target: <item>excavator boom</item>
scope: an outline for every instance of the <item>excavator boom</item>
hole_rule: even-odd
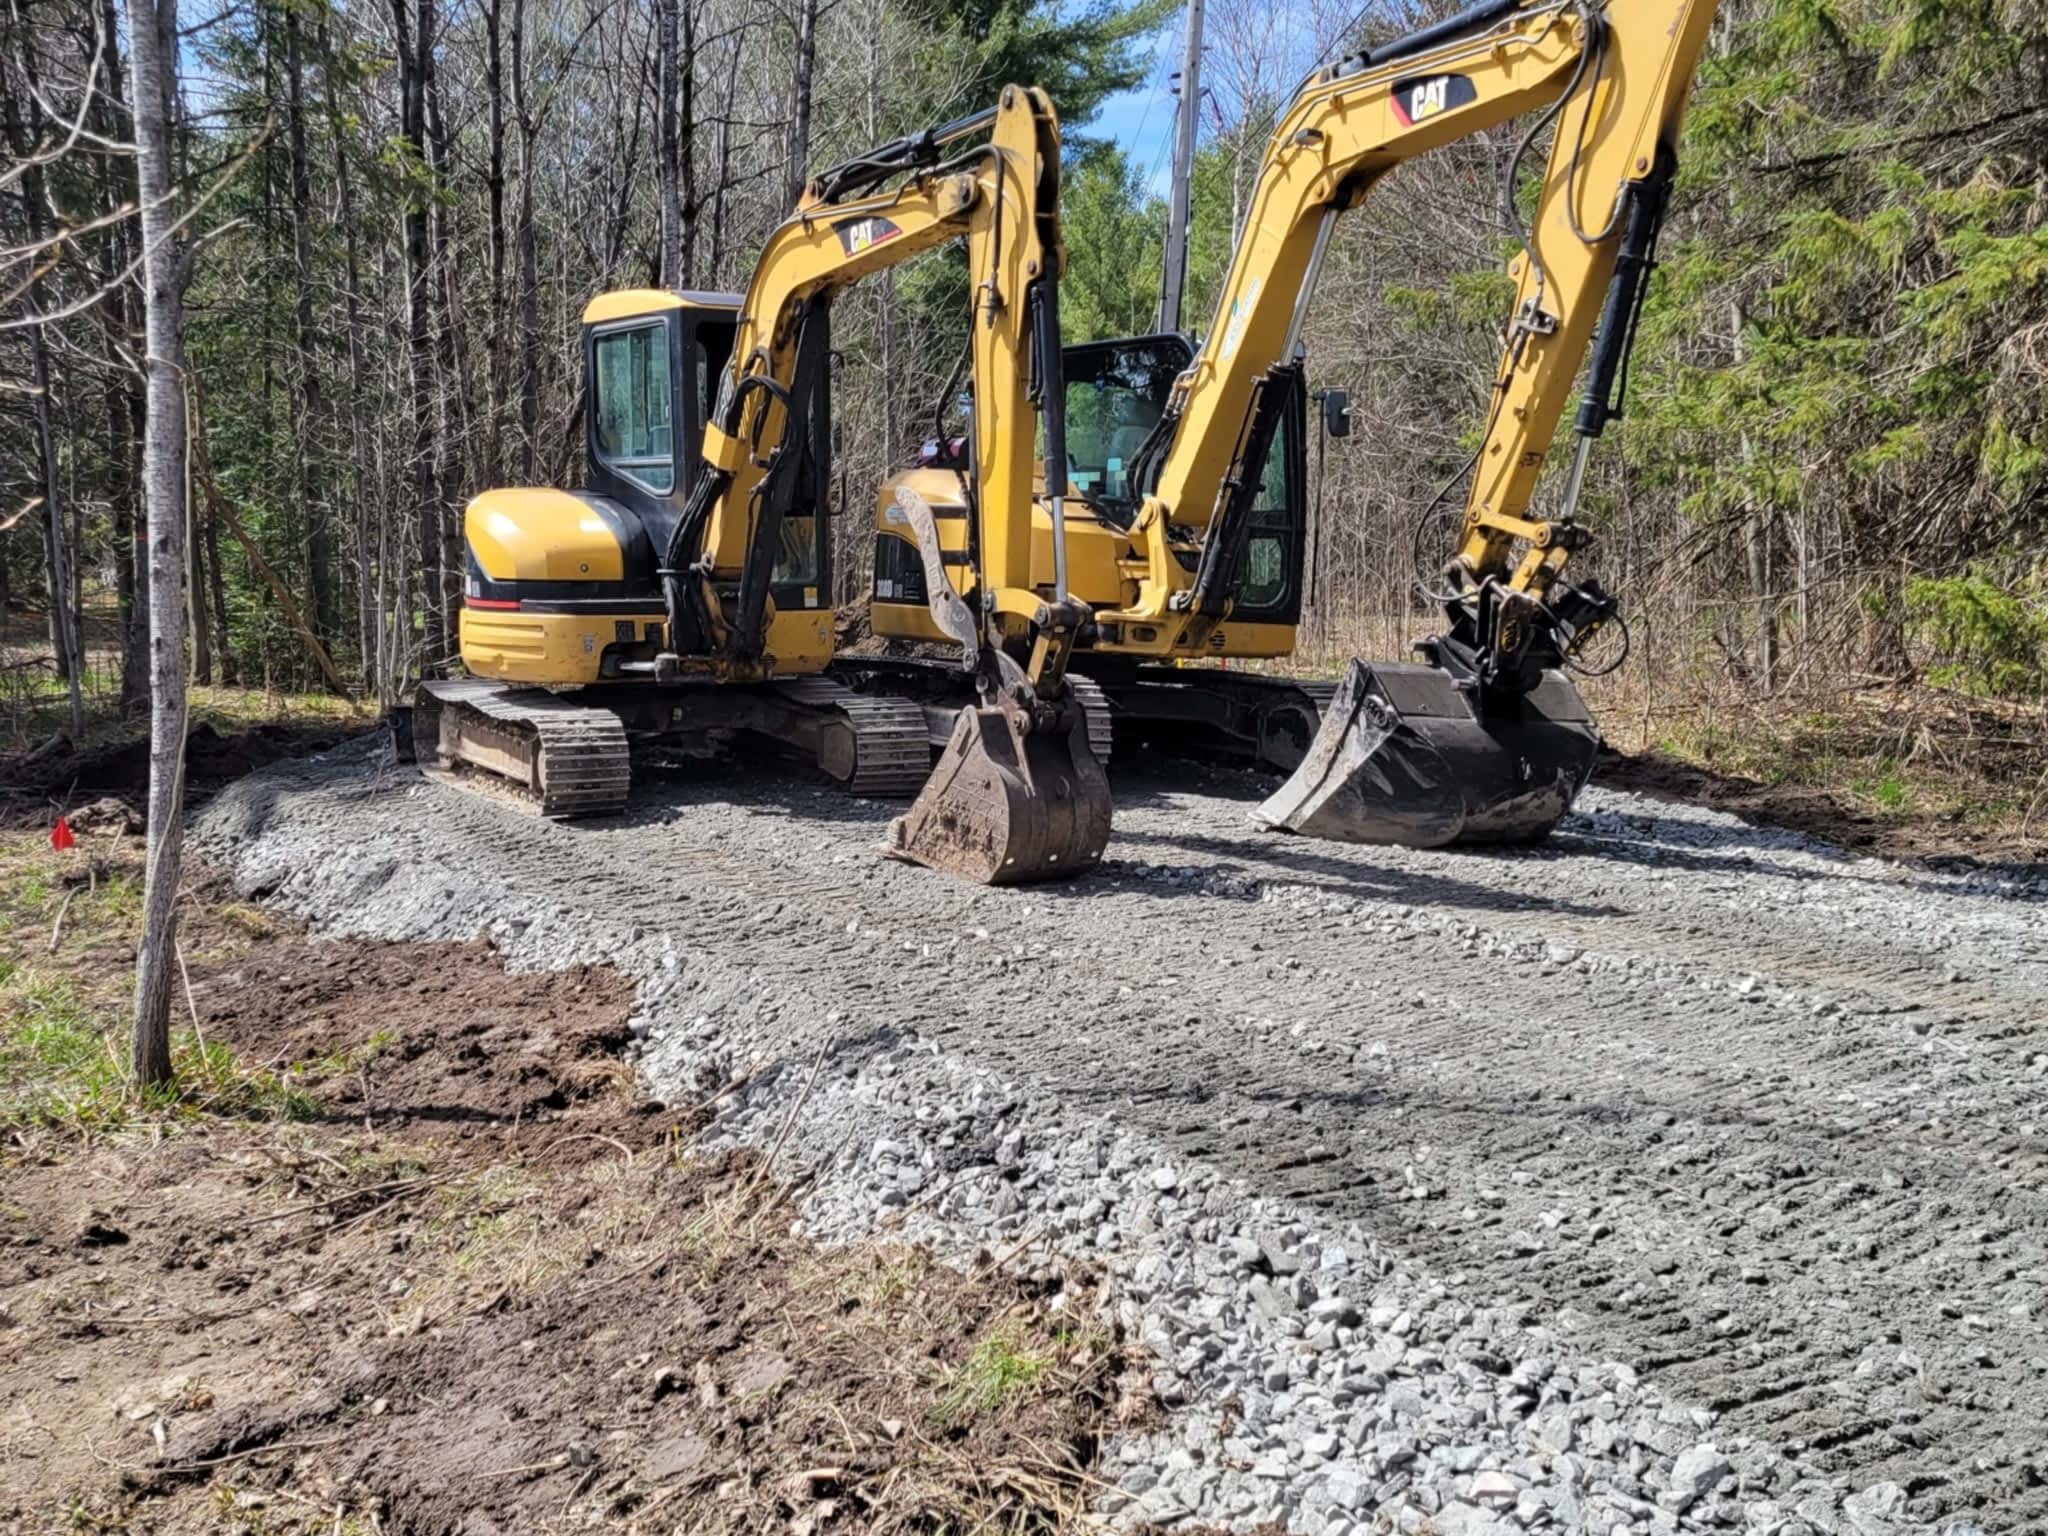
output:
[[[1518,285],[1457,543],[1432,587],[1448,618],[1446,631],[1417,644],[1422,666],[1351,664],[1299,769],[1258,811],[1267,826],[1338,840],[1420,845],[1537,840],[1549,833],[1591,775],[1599,733],[1566,669],[1585,666],[1595,636],[1619,624],[1614,600],[1596,586],[1562,579],[1570,555],[1591,541],[1575,513],[1592,441],[1620,410],[1619,390],[1672,178],[1681,115],[1714,12],[1713,1],[1488,0],[1433,27],[1345,62],[1308,84],[1274,135],[1247,237],[1225,290],[1220,354],[1251,350],[1247,364],[1221,369],[1204,405],[1228,419],[1233,408],[1256,415],[1257,369],[1287,363],[1335,214],[1362,201],[1381,177],[1411,155],[1534,111],[1504,176],[1503,212],[1523,244],[1509,268]],[[1558,509],[1541,515],[1530,507],[1556,429],[1590,346],[1593,359],[1575,427],[1578,440]],[[1523,155],[1547,126],[1553,135],[1532,218],[1523,228],[1514,193]],[[1161,491],[1197,467],[1205,449],[1167,461]],[[1209,610],[1198,573],[1191,592],[1168,601],[1197,616]],[[1205,543],[1230,547],[1242,530],[1212,522]]]
[[[680,669],[686,650],[706,650],[729,675],[748,675],[761,665],[767,582],[792,476],[781,446],[828,377],[811,325],[841,287],[946,240],[965,236],[972,289],[970,340],[977,405],[973,503],[986,581],[979,612],[965,604],[947,582],[927,513],[924,547],[936,575],[930,601],[959,640],[962,668],[976,676],[982,703],[964,709],[934,771],[908,812],[893,824],[886,852],[989,884],[1068,877],[1099,862],[1110,832],[1108,781],[1092,755],[1083,710],[1064,680],[1065,659],[1087,614],[1064,595],[1064,518],[1054,496],[1052,596],[1037,591],[1031,575],[1034,443],[1042,431],[1048,456],[1064,457],[1057,290],[1065,259],[1058,223],[1060,133],[1050,100],[1038,89],[1008,86],[990,111],[858,157],[814,180],[797,212],[770,237],[741,310],[731,368],[704,438],[705,472],[678,523],[663,569],[675,653],[657,664]],[[988,140],[942,164],[942,148],[985,129]],[[1020,669],[1003,647],[1010,638],[1031,643],[1032,663]],[[891,194],[869,189],[908,170],[915,179]]]
[[[1465,11],[1310,76],[1281,117],[1267,150],[1211,330],[1130,470],[1144,494],[1129,527],[1138,575],[1131,600],[1096,609],[1096,652],[1136,657],[1195,658],[1225,639],[1253,533],[1260,475],[1282,413],[1301,391],[1299,351],[1311,297],[1339,215],[1357,207],[1406,160],[1532,114],[1505,176],[1504,215],[1523,245],[1509,268],[1518,286],[1457,544],[1431,588],[1446,609],[1447,631],[1418,645],[1422,666],[1351,665],[1294,777],[1259,810],[1268,825],[1328,838],[1432,845],[1541,838],[1564,813],[1589,775],[1600,738],[1564,668],[1583,663],[1595,636],[1619,625],[1611,597],[1562,578],[1570,554],[1590,541],[1574,514],[1590,441],[1619,410],[1618,387],[1670,185],[1681,113],[1714,12],[1713,0],[1483,0]],[[1580,441],[1558,512],[1533,513],[1531,499],[1587,349],[1594,358],[1576,428]],[[1522,159],[1547,127],[1553,135],[1532,218],[1524,228],[1514,192]]]

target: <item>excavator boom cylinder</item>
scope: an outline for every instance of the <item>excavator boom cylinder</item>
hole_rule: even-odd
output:
[[[1546,671],[1535,689],[1510,699],[1483,703],[1442,669],[1424,665],[1370,664],[1354,659],[1323,717],[1321,726],[1298,770],[1254,812],[1257,820],[1270,828],[1339,841],[1421,847],[1540,841],[1566,813],[1590,775],[1599,745],[1599,734],[1577,689],[1562,672]]]

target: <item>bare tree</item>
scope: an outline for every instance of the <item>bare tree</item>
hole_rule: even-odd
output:
[[[658,0],[658,153],[657,172],[660,213],[658,282],[671,287],[681,286],[681,191],[679,185],[679,127],[677,122],[679,14],[686,0]]]
[[[798,0],[796,31],[792,113],[790,119],[785,180],[785,200],[793,208],[805,185],[810,141],[818,0]],[[727,114],[733,105],[728,101]]]
[[[315,447],[315,434],[322,409],[320,374],[313,309],[315,287],[310,180],[307,145],[302,32],[298,5],[285,8],[289,167],[292,225],[295,322],[299,384],[294,440],[304,532],[307,578],[314,630],[324,642],[331,641],[335,629],[331,579],[332,541],[322,473]]]
[[[140,196],[146,385],[142,488],[147,528],[150,628],[151,735],[143,930],[137,961],[131,1064],[140,1084],[159,1085],[172,1078],[169,1023],[182,837],[183,764],[186,724],[185,602],[181,586],[187,486],[183,318],[184,264],[174,222],[172,158],[178,39],[176,0],[128,0],[133,115]]]
[[[425,625],[423,671],[437,672],[448,653],[451,627],[438,580],[439,512],[436,476],[436,407],[432,340],[433,278],[429,269],[427,205],[429,198],[425,103],[436,7],[432,0],[391,0],[399,53],[400,133],[410,183],[405,192],[403,240],[411,420],[411,464],[414,507],[423,571]],[[404,607],[410,587],[401,576],[398,602]]]
[[[39,320],[44,287],[33,274],[25,289],[33,398],[33,419],[39,465],[49,604],[49,631],[54,662],[68,685],[71,726],[75,733],[83,728],[81,685],[82,656],[75,618],[57,449],[52,424],[49,348],[45,325]],[[34,51],[25,41],[18,62],[21,105],[9,102],[7,138],[20,164],[21,198],[31,250],[41,247],[50,236],[46,226],[46,197],[40,153],[47,148]]]

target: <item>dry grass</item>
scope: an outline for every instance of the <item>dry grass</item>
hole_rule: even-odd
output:
[[[1948,834],[1957,840],[1952,851],[2038,858],[2048,843],[2048,707],[1970,697],[1952,690],[1830,672],[1812,657],[1794,671],[1794,683],[1768,694],[1736,681],[1710,648],[1678,656],[1641,652],[1610,677],[1581,681],[1609,745],[1627,754],[1657,754],[1724,781],[1834,800],[1847,815],[1870,817],[1905,834],[1914,851],[1939,853]],[[1338,675],[1349,658],[1409,659],[1411,640],[1433,627],[1428,614],[1361,616],[1305,627],[1303,648],[1275,671],[1324,676]]]
[[[53,665],[44,615],[11,610],[0,617],[0,753],[31,750],[60,732],[70,737],[68,689]],[[192,724],[207,723],[225,734],[259,725],[347,724],[364,718],[361,708],[332,694],[294,692],[260,683],[252,686],[196,686],[189,692]],[[82,625],[86,659],[80,684],[87,726],[73,744],[81,748],[106,746],[132,739],[140,733],[141,723],[120,709],[121,635],[110,604],[89,604]]]

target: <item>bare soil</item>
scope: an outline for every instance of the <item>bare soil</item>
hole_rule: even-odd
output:
[[[148,776],[147,736],[105,745],[75,746],[63,737],[54,745],[0,760],[0,828],[47,823],[53,814],[104,796],[120,797],[140,806],[146,795]],[[324,750],[353,732],[337,729],[333,721],[262,725],[223,733],[207,721],[198,721],[188,733],[186,756],[188,801],[196,803],[221,786],[267,764]]]
[[[906,1248],[817,1249],[791,1233],[791,1186],[755,1159],[693,1159],[687,1135],[708,1111],[647,1102],[615,1055],[625,1038],[629,988],[608,969],[508,975],[488,946],[315,943],[251,918],[219,881],[199,880],[188,899],[193,1008],[204,1036],[299,1089],[299,1117],[270,1125],[172,1117],[114,1137],[15,1118],[0,1148],[0,1528],[8,1531],[207,1532],[886,1531],[1001,1519],[1003,1529],[1053,1529],[1085,1499],[1098,1440],[1116,1421],[1119,1361],[1110,1339],[1089,1331],[1088,1276],[1070,1275],[1064,1310],[999,1273],[960,1274]],[[121,983],[126,947],[81,930],[56,958],[75,982]],[[40,923],[31,942],[6,943],[18,965],[44,958]]]
[[[1735,815],[1753,825],[1782,827],[1854,851],[1919,862],[1999,862],[2048,871],[2048,829],[2002,821],[1974,820],[1958,809],[1887,814],[1861,807],[1854,797],[1823,786],[1797,783],[1772,784],[1694,764],[1657,749],[1636,753],[1603,752],[1596,769],[1595,781],[1607,787],[1636,792],[1667,803],[1700,805]]]

